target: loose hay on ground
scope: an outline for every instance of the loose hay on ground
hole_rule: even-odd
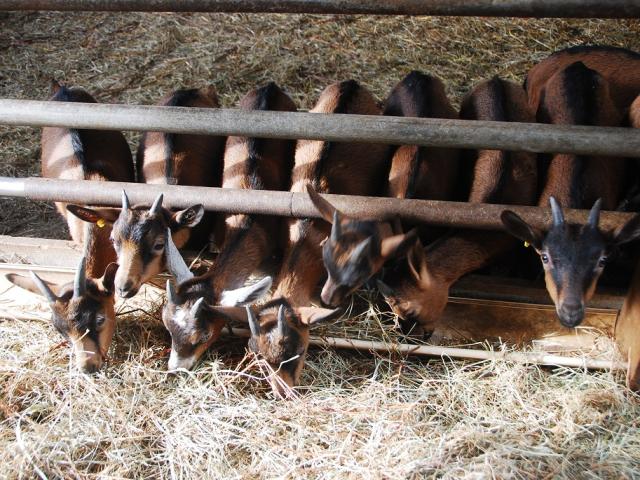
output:
[[[165,374],[168,337],[158,319],[158,306],[120,316],[109,367],[92,378],[75,373],[57,332],[46,322],[0,318],[0,477],[120,478],[269,477],[376,478],[438,477],[447,478],[577,478],[632,478],[640,476],[640,398],[624,389],[621,373],[539,368],[496,361],[472,363],[409,359],[400,356],[311,349],[299,400],[274,402],[252,359],[244,359],[244,340],[230,340],[212,351],[193,373]],[[244,93],[257,84],[274,79],[297,100],[299,108],[310,108],[321,89],[333,81],[352,77],[364,83],[380,99],[412,68],[440,75],[456,104],[472,85],[495,74],[518,81],[535,61],[562,47],[582,43],[603,43],[640,50],[638,21],[582,21],[400,17],[269,15],[0,13],[0,97],[45,99],[51,77],[89,88],[100,101],[151,104],[170,89],[215,83],[225,107],[233,106]],[[1,234],[67,237],[51,205],[19,200],[0,200]],[[1,175],[26,176],[38,174],[38,129],[0,127]],[[396,338],[388,317],[370,316],[360,337]],[[354,320],[343,325],[343,332],[354,334]],[[126,133],[133,149],[139,134]]]

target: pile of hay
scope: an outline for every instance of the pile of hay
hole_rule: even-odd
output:
[[[192,373],[166,374],[168,337],[153,310],[121,315],[109,366],[94,377],[76,373],[66,348],[59,346],[59,334],[46,322],[7,320],[0,322],[0,473],[2,477],[83,478],[301,478],[400,478],[434,476],[446,478],[578,478],[634,478],[640,471],[640,400],[623,386],[622,374],[564,369],[547,370],[502,362],[461,363],[438,359],[427,361],[394,356],[311,349],[297,400],[274,401],[262,371],[251,356],[245,357],[244,340],[223,338]]]
[[[47,321],[22,320],[0,313],[0,478],[244,478],[248,477],[397,478],[436,476],[446,478],[604,478],[632,478],[640,475],[640,398],[624,388],[622,373],[537,368],[501,362],[461,362],[411,359],[400,356],[311,349],[297,400],[274,401],[255,360],[245,356],[245,340],[223,339],[191,373],[165,374],[169,337],[159,321],[158,302],[153,299],[143,310],[123,305],[109,365],[95,377],[76,373],[58,334]],[[88,88],[100,101],[151,104],[170,89],[215,83],[224,106],[231,107],[249,88],[274,79],[306,110],[324,87],[335,80],[357,78],[381,100],[408,71],[416,68],[442,77],[455,104],[474,83],[497,74],[521,82],[528,67],[558,48],[581,43],[600,43],[640,50],[639,24],[635,21],[589,21],[281,15],[63,14],[0,14],[0,97],[44,99],[52,77]],[[4,199],[0,201],[0,234],[67,237],[51,205]],[[1,175],[24,176],[38,174],[38,129],[0,126]],[[395,338],[391,319],[372,308],[359,319],[367,338]],[[29,297],[27,311],[47,317],[47,308]],[[16,293],[8,290],[2,298],[10,304]],[[139,134],[126,133],[134,149]]]

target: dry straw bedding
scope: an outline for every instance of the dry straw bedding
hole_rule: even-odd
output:
[[[274,402],[253,359],[244,358],[244,341],[224,340],[193,373],[176,375],[165,374],[167,335],[159,322],[157,300],[141,311],[124,305],[108,368],[92,378],[74,372],[56,331],[45,321],[17,320],[6,314],[0,321],[0,477],[99,478],[242,478],[249,477],[396,478],[419,477],[468,478],[640,478],[640,401],[624,388],[621,374],[563,369],[548,370],[499,362],[468,363],[320,350],[311,351],[298,400]],[[412,68],[434,73],[444,79],[455,103],[475,83],[496,74],[521,82],[529,65],[559,48],[579,43],[603,43],[640,50],[639,24],[634,21],[586,21],[352,17],[285,15],[17,14],[0,14],[0,97],[45,99],[50,77],[87,87],[103,102],[152,103],[169,89],[215,83],[224,106],[233,106],[244,93],[257,84],[273,79],[293,95],[300,108],[309,108],[323,87],[336,80],[355,77],[381,98]],[[1,234],[62,237],[66,234],[51,205],[11,200],[0,201]],[[38,130],[0,127],[1,175],[26,176],[38,173]],[[371,336],[386,337],[391,330],[390,319],[373,310],[358,320]],[[32,297],[29,312],[47,313]],[[139,134],[127,134],[133,148]]]

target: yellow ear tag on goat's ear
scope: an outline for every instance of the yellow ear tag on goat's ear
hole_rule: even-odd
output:
[[[524,243],[524,247],[527,248],[530,246],[530,243],[526,241]]]
[[[106,224],[105,220],[101,218],[97,220],[96,224],[99,228],[103,228]]]

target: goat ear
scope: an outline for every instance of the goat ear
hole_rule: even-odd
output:
[[[50,88],[50,94],[53,95],[57,94],[60,89],[62,88],[62,84],[57,80],[55,79],[51,79]]]
[[[104,289],[111,294],[114,290],[114,284],[115,276],[119,267],[117,263],[113,262],[108,264],[103,275],[100,280]]]
[[[411,274],[418,283],[422,279],[426,279],[428,275],[428,269],[426,256],[422,244],[417,240],[407,255],[407,261]]]
[[[268,292],[272,284],[272,277],[267,276],[255,284],[232,290],[226,290],[222,292],[220,299],[220,305],[230,307],[248,305],[255,302]]]
[[[340,211],[338,210],[320,195],[314,189],[311,184],[307,184],[306,187],[308,193],[314,205],[324,220],[328,222],[333,224],[335,219],[333,216],[337,214],[338,221],[342,215]]]
[[[105,222],[112,224],[116,221],[120,214],[121,210],[120,208],[107,207],[103,208],[93,209],[72,204],[66,206],[67,211],[84,221],[91,223]]]
[[[177,284],[180,284],[194,277],[194,276],[175,245],[172,238],[171,230],[167,229],[165,240],[165,255],[167,270],[176,277]]]
[[[637,214],[632,218],[624,225],[615,232],[613,236],[613,245],[621,245],[630,242],[639,238],[640,236],[640,214]]]
[[[38,295],[46,297],[50,304],[51,303],[55,302],[58,298],[53,291],[58,289],[58,286],[52,283],[40,279],[34,272],[30,278],[29,278],[16,274],[11,273],[4,276],[10,282],[15,285]]]
[[[340,308],[333,309],[329,309],[314,307],[300,307],[296,309],[301,321],[303,325],[311,326],[318,323],[336,318],[340,312]]]
[[[203,205],[199,204],[188,207],[188,208],[174,213],[172,219],[175,223],[181,227],[187,227],[191,228],[195,226],[200,222],[204,215],[205,210]]]
[[[514,211],[506,210],[501,213],[501,220],[507,232],[519,239],[530,244],[538,251],[541,249],[543,237],[541,232],[528,224],[518,215]]]
[[[378,279],[376,282],[378,289],[385,299],[387,299],[394,296],[395,292],[389,285]]]
[[[417,231],[414,229],[405,234],[400,234],[385,238],[381,243],[381,256],[386,260],[390,258],[403,256],[415,242],[417,238]]]

